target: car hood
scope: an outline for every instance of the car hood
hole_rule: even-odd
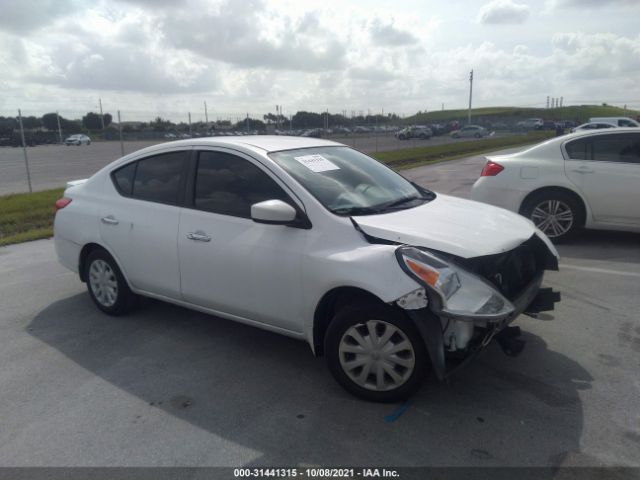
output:
[[[489,205],[446,195],[438,194],[434,200],[417,207],[378,215],[354,216],[353,219],[365,234],[389,241],[441,251],[465,258],[469,258],[500,253],[511,250],[531,237],[536,231],[535,225],[527,219],[507,210]]]

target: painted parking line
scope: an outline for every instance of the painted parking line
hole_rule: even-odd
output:
[[[574,265],[566,264],[560,264],[560,269],[571,269],[581,271],[606,274],[632,277],[636,278],[640,278],[640,273],[608,269],[597,268],[593,267],[586,267]]]

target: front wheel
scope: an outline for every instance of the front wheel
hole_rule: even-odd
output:
[[[528,218],[544,233],[552,240],[558,242],[563,241],[573,236],[581,226],[584,220],[583,210],[577,200],[571,195],[561,191],[555,192],[543,192],[534,195],[530,198],[526,200],[521,209],[521,214]]]
[[[414,324],[400,311],[388,306],[371,303],[359,303],[342,308],[335,316],[329,326],[325,339],[325,351],[329,369],[336,380],[348,391],[356,396],[366,400],[378,402],[392,402],[406,399],[419,389],[430,365],[424,343]]]
[[[86,263],[85,277],[89,294],[96,306],[105,313],[115,316],[121,315],[129,311],[135,305],[137,297],[130,289],[123,275],[115,261],[105,250],[96,250],[89,254]]]

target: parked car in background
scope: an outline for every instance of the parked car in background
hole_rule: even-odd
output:
[[[577,126],[571,129],[570,132],[573,133],[577,131],[586,130],[602,129],[613,128],[618,128],[614,124],[607,122],[589,122]]]
[[[628,117],[595,117],[589,119],[589,122],[599,122],[610,123],[616,126],[621,127],[640,127],[640,123]]]
[[[426,126],[409,126],[411,127],[406,127],[399,131],[394,134],[397,139],[404,140],[414,138],[427,139],[432,138],[433,134],[432,130]]]
[[[545,271],[558,269],[558,254],[546,236],[521,216],[501,209],[423,189],[367,155],[334,142],[310,138],[268,136],[191,139],[155,145],[116,160],[86,180],[71,182],[56,206],[54,237],[59,261],[86,282],[89,295],[98,309],[109,315],[121,315],[131,309],[140,294],[307,341],[315,355],[325,355],[331,374],[348,392],[372,401],[400,401],[415,392],[430,369],[443,381],[461,361],[472,359],[495,338],[507,354],[516,355],[523,349],[518,328],[507,326],[521,314],[551,310],[560,295],[540,286]],[[251,381],[238,373],[238,382]]]
[[[539,118],[530,118],[525,120],[517,122],[516,126],[520,128],[529,130],[534,129],[541,129],[544,127],[544,123],[543,119]]]
[[[460,130],[455,130],[450,133],[450,136],[454,138],[467,138],[471,137],[480,138],[484,137],[488,135],[488,131],[484,127],[477,125],[468,125],[458,129]]]
[[[442,124],[434,123],[435,124],[430,124],[427,126],[431,129],[434,136],[438,136],[447,133],[446,127]]]
[[[90,145],[91,143],[91,139],[87,135],[81,134],[76,134],[68,137],[64,140],[64,144],[68,146],[73,145],[79,146],[82,145]]]
[[[564,240],[583,227],[598,229],[640,231],[640,131],[633,128],[612,128],[608,129],[586,130],[549,140],[521,152],[502,156],[489,156],[480,177],[474,184],[471,199],[502,207],[521,214],[533,221],[535,225],[553,240]]]

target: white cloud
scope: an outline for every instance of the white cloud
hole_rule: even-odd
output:
[[[481,7],[478,16],[478,22],[482,24],[520,24],[527,20],[530,14],[530,9],[527,5],[514,3],[512,0],[493,0]]]
[[[418,38],[410,32],[396,27],[393,21],[386,23],[376,17],[370,24],[369,31],[373,43],[379,46],[400,46],[414,44],[418,42]]]
[[[182,11],[168,11],[162,21],[161,28],[167,44],[175,48],[192,51],[210,59],[222,61],[242,67],[258,67],[287,70],[308,71],[324,71],[343,67],[344,63],[345,46],[341,39],[320,28],[316,18],[308,15],[299,20],[279,15],[275,12],[266,12],[266,5],[261,0],[245,0],[241,2],[228,0],[217,8],[201,13],[195,17],[190,9]]]
[[[640,7],[640,2],[637,0],[550,0],[551,6],[557,8],[569,7],[582,8],[610,8],[619,6],[628,7]]]

